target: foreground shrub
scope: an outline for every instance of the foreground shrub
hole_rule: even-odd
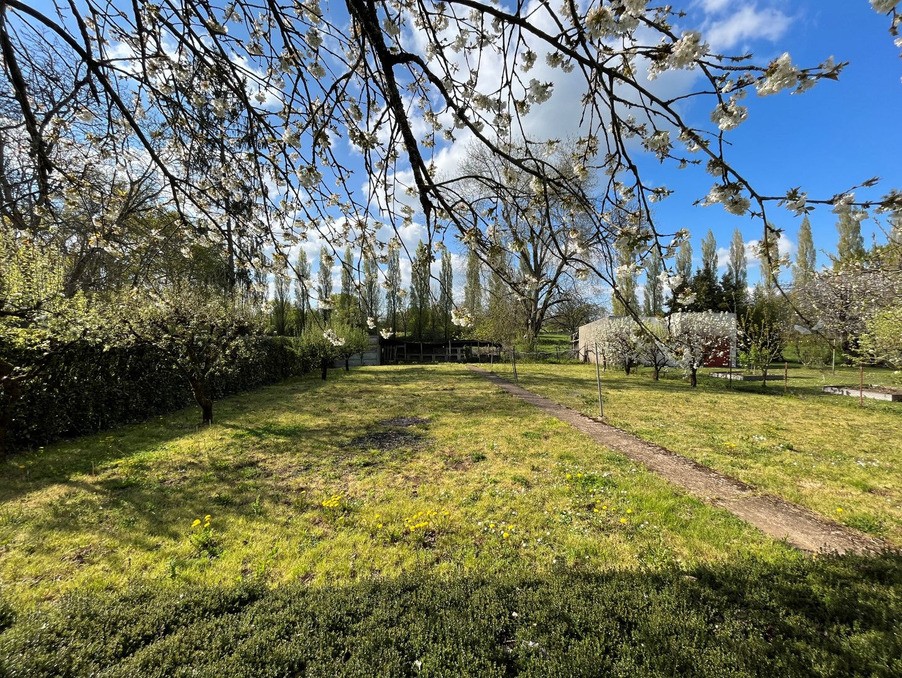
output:
[[[21,615],[0,638],[0,673],[10,676],[79,675],[136,676],[432,675],[637,676],[847,676],[889,676],[902,674],[902,642],[900,638],[902,563],[897,555],[870,559],[850,557],[799,560],[778,566],[752,561],[729,565],[662,572],[563,573],[532,578],[438,580],[420,575],[392,581],[376,580],[340,588],[306,588],[299,584],[270,591],[250,584],[229,589],[159,590],[144,584],[124,593],[83,593],[69,596],[45,608]]]

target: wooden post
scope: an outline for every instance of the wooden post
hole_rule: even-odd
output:
[[[863,361],[861,364],[860,362],[859,397],[859,402],[860,406],[863,406],[863,384],[864,376],[863,378],[864,368]]]
[[[788,362],[784,362],[784,394],[787,393],[788,387]]]
[[[518,383],[518,376],[516,362],[516,349],[512,347],[512,362],[513,374],[515,383]]]
[[[603,410],[602,388],[601,381],[601,376],[598,352],[598,346],[596,342],[595,347],[595,358],[598,398],[600,419],[604,417]]]

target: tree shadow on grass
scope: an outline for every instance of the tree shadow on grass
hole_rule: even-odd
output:
[[[753,560],[655,572],[559,572],[543,575],[516,573],[493,577],[437,577],[424,570],[396,580],[377,579],[343,586],[309,587],[297,582],[271,590],[249,582],[230,588],[168,588],[147,582],[123,592],[81,592],[17,617],[0,605],[0,675],[86,675],[103,672],[107,676],[176,675],[281,676],[285,675],[406,676],[733,676],[896,676],[902,669],[902,642],[897,631],[902,619],[902,559],[887,554],[876,558],[846,557],[799,558],[772,564]]]
[[[65,483],[73,476],[92,474],[109,464],[155,450],[203,431],[197,424],[197,408],[191,407],[143,422],[72,440],[58,442],[40,449],[15,453],[0,461],[0,504],[57,483]],[[234,431],[250,439],[264,440],[281,439],[288,441],[301,436],[312,436],[320,443],[333,439],[333,434],[342,432],[334,427],[309,427],[271,422],[246,423],[245,418],[273,417],[296,412],[299,406],[291,400],[302,393],[305,408],[319,402],[328,403],[335,384],[347,378],[346,373],[334,370],[326,382],[312,376],[296,379],[229,397],[215,403],[216,422],[213,428]],[[360,391],[397,388],[406,389],[419,383],[428,390],[431,375],[425,366],[372,372],[372,382],[365,378]]]

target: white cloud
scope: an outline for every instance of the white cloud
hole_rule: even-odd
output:
[[[754,3],[743,7],[736,12],[722,19],[717,20],[708,24],[704,32],[705,37],[715,50],[728,50],[745,41],[764,40],[775,41],[782,37],[789,28],[791,21],[790,17],[779,10],[771,7],[759,9]]]
[[[704,11],[710,14],[717,13],[723,10],[731,4],[732,0],[700,0],[699,3]]]

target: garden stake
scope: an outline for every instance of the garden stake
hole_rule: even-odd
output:
[[[603,420],[603,408],[602,391],[600,370],[598,346],[596,342],[595,347],[595,357],[596,371],[598,395],[598,399],[600,416]]]
[[[859,402],[860,406],[863,406],[863,361],[860,365],[859,394]]]

